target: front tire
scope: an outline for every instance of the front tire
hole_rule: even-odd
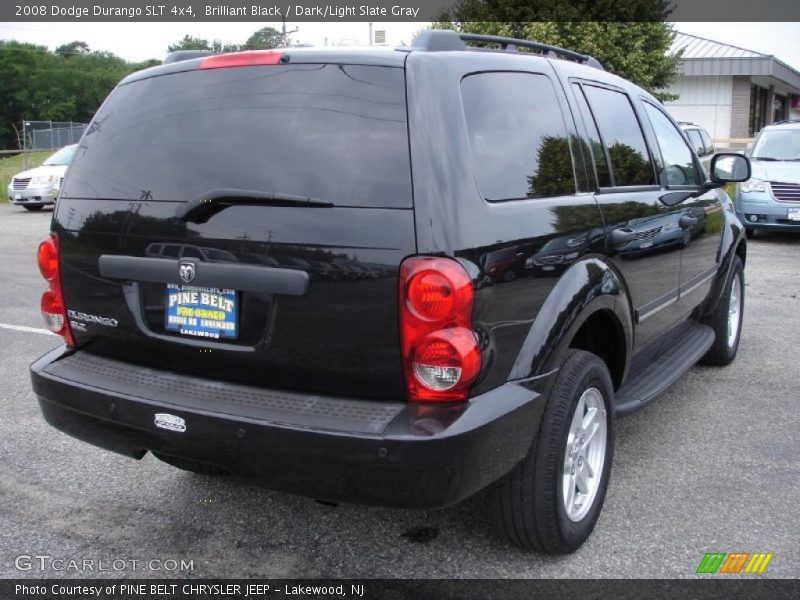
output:
[[[605,363],[596,355],[580,350],[571,349],[562,363],[548,400],[539,431],[527,456],[492,491],[492,509],[495,526],[500,537],[511,544],[524,549],[551,554],[566,554],[577,550],[590,535],[597,521],[605,498],[613,455],[614,427],[612,381]]]
[[[740,341],[741,332],[745,302],[744,268],[740,257],[736,256],[732,265],[728,280],[715,310],[709,318],[707,323],[714,329],[715,341],[701,362],[708,365],[723,366],[730,364],[736,357]]]

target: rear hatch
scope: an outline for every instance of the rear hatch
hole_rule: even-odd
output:
[[[282,64],[207,69],[193,62],[123,83],[111,94],[90,125],[64,183],[53,227],[60,239],[63,290],[75,341],[86,351],[146,365],[230,381],[362,397],[398,399],[404,394],[397,321],[397,274],[400,261],[415,249],[404,74],[399,66],[288,62]]]

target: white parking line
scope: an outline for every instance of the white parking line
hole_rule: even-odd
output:
[[[0,323],[0,329],[6,329],[25,332],[42,334],[49,335],[57,335],[49,330],[43,329],[30,327],[3,323]]]

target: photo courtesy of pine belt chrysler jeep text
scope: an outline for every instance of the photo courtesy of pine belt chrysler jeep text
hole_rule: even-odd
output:
[[[46,324],[66,342],[31,365],[33,386],[46,421],[72,436],[139,460],[148,452],[178,468],[209,474],[231,473],[267,487],[326,501],[418,508],[445,507],[487,489],[499,536],[520,547],[553,554],[575,551],[591,533],[604,502],[613,456],[615,419],[649,403],[697,361],[726,366],[737,354],[744,307],[745,235],[722,183],[749,178],[748,157],[717,153],[705,173],[686,136],[652,95],[607,71],[592,57],[527,41],[428,30],[408,48],[308,48],[216,54],[181,53],[124,79],[104,102],[84,136],[63,184],[50,235],[39,247],[39,266],[47,282],[41,305]],[[500,48],[475,52],[473,42]]]

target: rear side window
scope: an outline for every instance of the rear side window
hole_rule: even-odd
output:
[[[664,163],[664,168],[660,174],[661,184],[670,186],[693,185],[700,183],[699,178],[691,151],[677,128],[659,109],[644,101],[645,110],[653,126]]]
[[[292,64],[188,71],[140,80],[118,87],[104,104],[83,139],[61,195],[70,197],[165,201],[189,200],[213,190],[225,188],[306,196],[343,206],[411,207],[411,182],[403,68],[329,64]]]
[[[604,147],[611,165],[613,186],[626,186],[651,185],[655,183],[654,171],[651,163],[642,131],[628,96],[621,92],[585,84],[583,88],[601,136]]]
[[[559,101],[550,79],[544,75],[513,72],[493,72],[470,75],[463,79],[461,86],[463,106],[473,159],[474,171],[478,187],[485,199],[490,201],[557,196],[576,193],[576,186],[568,136]]]

